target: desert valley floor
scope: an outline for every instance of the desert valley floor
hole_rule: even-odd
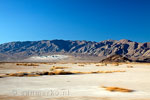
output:
[[[0,63],[0,100],[150,100],[150,64],[146,63],[104,63],[49,63]],[[133,91],[124,91],[117,89],[122,88],[127,89]],[[41,73],[37,75],[33,75],[33,72]],[[112,87],[119,87],[115,90],[112,90]],[[64,74],[59,74],[62,70]],[[44,72],[49,74],[40,74]],[[65,72],[70,72],[69,74],[65,74]],[[15,73],[23,73],[21,75]]]

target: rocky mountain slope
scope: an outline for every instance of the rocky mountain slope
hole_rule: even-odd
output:
[[[106,61],[106,63],[109,62],[131,62],[133,61],[129,59],[120,55],[116,55],[118,54],[114,55],[113,55],[107,58],[102,60],[101,62],[105,63]]]
[[[130,59],[135,60],[139,60],[146,59],[150,58],[150,42],[144,43],[133,42],[133,41],[123,39],[123,40],[116,41],[118,40],[107,40],[99,42],[85,41],[80,41],[62,40],[51,40],[33,41],[15,42],[5,43],[0,45],[0,61],[19,60],[26,59],[33,56],[39,56],[55,54],[59,54],[77,56],[90,56],[94,57],[105,58],[111,56],[115,54],[121,55]]]

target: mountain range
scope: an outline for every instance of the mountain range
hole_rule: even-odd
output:
[[[104,58],[117,54],[117,55],[121,55],[130,59],[134,61],[141,61],[145,59],[150,59],[150,42],[142,43],[134,42],[130,40],[123,39],[121,40],[107,40],[99,42],[88,41],[84,41],[60,40],[48,40],[34,41],[12,42],[1,44],[0,45],[0,61],[19,61],[30,58],[34,56],[42,56],[58,54],[61,55],[68,55],[74,57],[86,58],[86,59],[90,58],[96,61],[101,60]]]

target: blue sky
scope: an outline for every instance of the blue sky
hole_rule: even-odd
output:
[[[58,39],[71,40],[82,40],[99,41],[111,39],[115,40],[126,39],[139,42],[150,42],[150,0],[0,0],[0,43],[15,41],[23,41],[46,40]]]

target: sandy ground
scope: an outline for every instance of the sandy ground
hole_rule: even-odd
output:
[[[69,67],[68,69],[64,69],[64,70],[69,71],[84,71],[82,72],[96,71],[100,70],[102,71],[125,70],[126,72],[111,73],[89,74],[64,75],[57,75],[32,77],[12,77],[0,78],[0,100],[21,100],[19,99],[26,100],[79,100],[150,100],[150,64],[137,64],[133,63],[129,64],[123,64],[116,66],[109,64],[106,66],[95,66],[99,64],[97,63],[81,64],[75,64],[69,63],[65,64],[41,64],[38,66],[18,66],[17,67],[15,63],[4,63],[0,64],[0,74],[2,75],[7,73],[20,72],[46,71],[47,71],[53,66],[60,66]],[[100,87],[103,86],[115,86],[134,90],[134,92],[129,93],[113,92],[107,91],[103,88]],[[130,65],[134,67],[132,68],[127,68],[128,65]],[[80,65],[85,65],[83,66],[78,66]]]

